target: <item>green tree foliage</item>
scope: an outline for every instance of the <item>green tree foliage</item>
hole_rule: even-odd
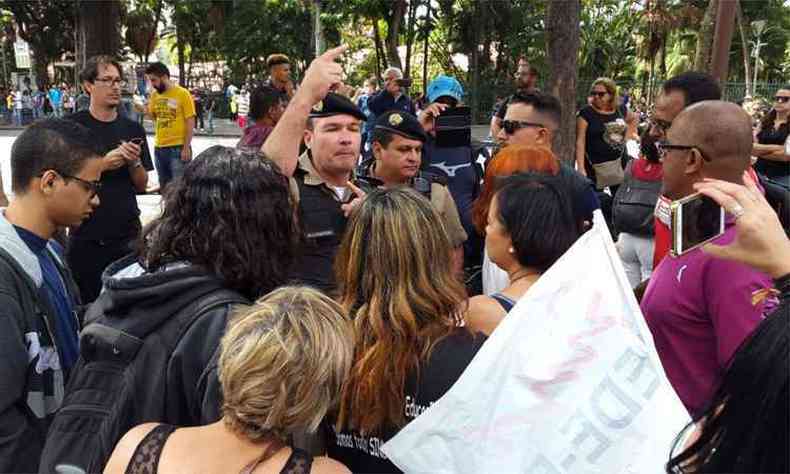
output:
[[[218,43],[215,49],[227,62],[232,79],[238,82],[249,80],[260,80],[266,77],[265,59],[271,53],[283,53],[290,56],[296,69],[303,69],[313,56],[310,9],[309,3],[295,0],[257,0],[255,1],[240,1],[230,5],[225,14],[225,24],[217,36]],[[324,32],[331,37],[332,31]]]
[[[12,12],[20,37],[29,43],[33,53],[34,69],[37,77],[41,80],[46,77],[46,71],[47,65],[59,59],[64,53],[74,51],[74,33],[75,5],[73,0],[28,0],[24,1],[10,0],[0,0],[0,8]]]

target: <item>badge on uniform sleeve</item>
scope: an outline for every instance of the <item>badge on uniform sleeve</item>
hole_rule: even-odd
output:
[[[318,113],[322,112],[322,111],[324,107],[323,101],[320,101],[314,105],[312,109],[314,112],[318,112]]]
[[[400,114],[396,113],[390,115],[389,120],[390,125],[398,127],[403,121],[403,117]]]

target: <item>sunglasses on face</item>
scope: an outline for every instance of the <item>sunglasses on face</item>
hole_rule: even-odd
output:
[[[605,97],[608,93],[609,92],[591,91],[590,94],[591,97],[596,97],[601,98]]]
[[[546,128],[543,124],[532,122],[522,121],[504,120],[502,123],[502,127],[506,134],[511,135],[515,134],[519,130],[523,128],[529,127]]]
[[[790,100],[790,96],[775,96],[775,101],[781,103],[788,103]]]
[[[658,152],[659,156],[662,160],[665,159],[669,152],[673,150],[697,150],[705,161],[711,161],[698,146],[688,145],[680,145],[672,144],[667,141],[658,141],[655,145]]]

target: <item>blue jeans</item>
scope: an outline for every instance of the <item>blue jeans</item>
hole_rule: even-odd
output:
[[[210,134],[214,134],[214,112],[212,111],[208,111],[207,114],[208,130]]]
[[[159,177],[160,191],[164,190],[165,186],[173,180],[183,175],[185,163],[181,159],[182,146],[163,147],[155,147],[155,166]]]

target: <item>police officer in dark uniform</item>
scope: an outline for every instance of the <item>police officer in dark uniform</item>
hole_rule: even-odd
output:
[[[462,268],[463,258],[463,245],[467,238],[467,234],[462,225],[455,202],[446,185],[445,177],[438,174],[421,171],[422,149],[427,139],[427,135],[423,127],[414,115],[403,111],[392,110],[381,115],[377,118],[372,135],[372,148],[373,158],[363,162],[358,173],[361,180],[366,181],[373,186],[381,185],[386,186],[408,185],[430,199],[435,208],[442,218],[455,251],[453,264],[460,274]]]
[[[366,118],[359,108],[344,96],[330,92],[324,100],[314,106],[309,115],[305,143],[307,150],[298,158],[298,165],[293,176],[299,204],[300,221],[303,229],[305,241],[290,274],[292,280],[303,284],[307,284],[328,292],[334,288],[333,266],[335,254],[342,238],[347,221],[342,205],[347,203],[354,197],[346,182],[351,181],[364,191],[371,188],[366,182],[356,182],[353,171],[357,163],[361,136],[361,125]]]

